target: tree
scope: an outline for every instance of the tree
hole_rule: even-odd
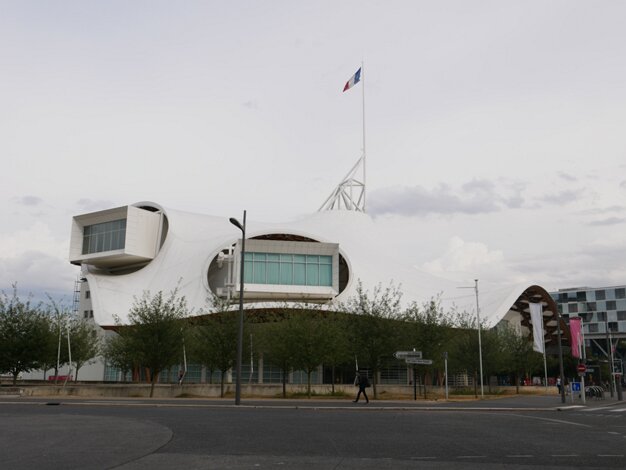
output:
[[[421,366],[423,375],[424,395],[426,397],[425,377],[428,370],[432,370],[437,367],[441,367],[443,360],[443,354],[449,347],[448,343],[451,335],[451,322],[441,307],[440,302],[438,298],[434,298],[429,301],[424,303],[421,307],[414,303],[409,306],[403,314],[403,318],[406,323],[406,333],[408,342],[407,347],[413,347],[422,352],[424,358],[433,360],[433,365],[428,367]]]
[[[210,370],[220,370],[220,396],[224,398],[225,379],[227,371],[236,365],[239,319],[239,312],[228,312],[230,303],[213,295],[212,302],[213,313],[203,318],[194,330],[192,342],[192,355]]]
[[[282,396],[286,399],[286,386],[288,375],[295,363],[295,355],[294,350],[297,346],[290,334],[289,319],[288,317],[281,320],[261,325],[259,325],[259,338],[260,348],[263,352],[264,360],[280,368],[282,380]]]
[[[17,384],[17,379],[20,373],[40,368],[45,361],[46,354],[50,344],[50,330],[49,319],[43,312],[40,304],[36,306],[31,305],[30,300],[22,301],[17,294],[17,286],[13,285],[13,295],[10,297],[4,293],[0,296],[0,372],[9,372],[13,377],[13,384]]]
[[[83,319],[74,318],[70,321],[68,329],[70,338],[71,358],[76,365],[76,369],[74,381],[77,382],[79,370],[83,365],[93,363],[96,357],[100,352],[100,342],[97,331],[94,324]]]
[[[502,353],[505,363],[505,369],[513,375],[516,387],[516,393],[519,393],[520,380],[524,377],[533,375],[531,373],[542,365],[542,355],[533,350],[532,342],[529,338],[522,335],[510,326],[506,325],[498,329],[498,333],[501,339],[502,347]]]
[[[374,398],[378,398],[376,387],[378,373],[382,366],[384,357],[392,354],[398,342],[398,330],[394,321],[401,317],[400,306],[401,294],[400,289],[392,285],[383,290],[379,284],[371,295],[363,289],[361,282],[358,282],[356,295],[348,300],[344,308],[347,312],[354,315],[351,333],[351,342],[355,356],[360,360],[362,365],[368,365],[372,371]]]
[[[106,362],[111,366],[120,370],[122,374],[122,380],[126,383],[126,378],[128,372],[133,370],[139,366],[136,355],[133,350],[130,338],[129,336],[114,333],[114,334],[106,338],[103,348],[103,352]]]
[[[352,361],[351,347],[349,339],[349,329],[350,323],[347,315],[341,314],[331,314],[324,317],[325,327],[325,333],[327,336],[326,348],[323,363],[331,367],[331,389],[333,394],[335,393],[336,369],[338,365],[348,363]]]
[[[148,369],[151,386],[149,397],[153,397],[155,384],[161,371],[170,367],[178,362],[183,346],[183,340],[186,324],[183,320],[188,314],[186,298],[177,296],[177,290],[173,290],[167,298],[161,290],[153,296],[147,290],[140,299],[136,297],[128,317],[130,323],[127,327],[119,328],[119,334],[125,338],[126,345],[136,358],[137,362]]]
[[[323,362],[330,343],[329,331],[328,324],[318,310],[305,306],[299,311],[295,311],[287,321],[287,333],[289,338],[288,342],[292,349],[293,366],[297,369],[305,371],[307,375],[307,395],[311,399],[311,375]]]

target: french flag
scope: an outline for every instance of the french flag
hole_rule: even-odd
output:
[[[356,72],[346,83],[344,87],[343,92],[347,91],[359,82],[360,82],[361,78],[361,68],[359,68]]]

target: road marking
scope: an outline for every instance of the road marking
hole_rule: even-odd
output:
[[[617,435],[621,435],[621,433],[612,431],[607,432],[610,434]]]
[[[578,457],[578,454],[554,454],[550,456],[553,457]]]
[[[626,408],[622,408],[618,409],[613,409],[609,411],[613,412],[626,412]]]
[[[566,406],[558,407],[559,410],[568,410],[573,409],[584,408],[584,406],[582,405],[572,405],[570,406]]]
[[[526,454],[516,454],[512,455],[508,455],[505,457],[512,458],[532,458],[533,456],[534,455]]]
[[[621,458],[624,457],[624,454],[599,454],[596,456],[601,457],[617,458]]]
[[[592,428],[593,426],[585,424],[578,423],[570,421],[560,420],[548,418],[543,418],[534,416],[515,414],[510,414],[513,416],[522,417],[530,419],[534,419],[544,421],[556,423],[569,425],[572,426],[579,426],[583,427]]]
[[[426,456],[424,457],[411,457],[411,460],[432,460],[437,458],[433,456]]]

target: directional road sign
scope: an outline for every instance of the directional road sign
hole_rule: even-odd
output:
[[[397,359],[405,359],[410,358],[421,359],[422,357],[422,352],[420,351],[398,351],[394,353],[394,357]]]
[[[432,365],[433,361],[428,359],[414,358],[406,358],[405,360],[407,364],[422,365]]]

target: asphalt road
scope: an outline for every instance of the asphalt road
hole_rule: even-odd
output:
[[[561,405],[557,396],[515,398],[462,403],[372,402],[368,405],[337,401],[279,400],[244,401],[242,406],[235,407],[231,401],[209,400],[95,400],[77,399],[47,400],[5,397],[0,400],[0,469],[49,469],[68,468],[173,469],[302,469],[509,468],[513,469],[540,468],[626,468],[626,403],[607,401],[591,403],[589,407]]]

